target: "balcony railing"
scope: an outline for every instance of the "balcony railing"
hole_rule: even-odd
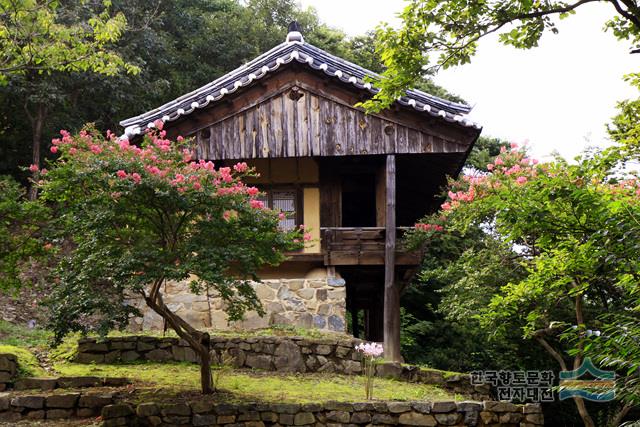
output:
[[[341,227],[339,228],[321,228],[321,244],[325,265],[384,265],[385,255],[385,227]],[[406,227],[399,227],[396,232],[397,238],[395,264],[400,265],[416,265],[420,263],[421,256],[420,252],[409,252],[403,248],[401,242],[402,236],[407,229]]]

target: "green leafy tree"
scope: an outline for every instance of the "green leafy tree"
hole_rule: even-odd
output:
[[[487,165],[492,163],[496,157],[500,154],[500,150],[504,148],[509,148],[509,142],[499,138],[494,137],[480,136],[476,142],[467,159],[465,166],[465,168],[475,169],[477,171],[487,171]]]
[[[0,50],[2,54],[0,61],[0,83],[6,84],[11,74],[50,73],[56,71],[92,71],[110,75],[117,73],[121,67],[133,72],[135,69],[118,55],[106,49],[109,44],[118,40],[127,24],[124,15],[120,14],[111,17],[108,12],[109,1],[104,2],[106,7],[104,11],[88,19],[85,25],[68,25],[61,22],[58,15],[59,1],[21,0],[1,0],[0,5]]]
[[[382,90],[363,105],[373,112],[388,107],[396,99],[425,76],[446,68],[470,62],[477,50],[478,42],[487,35],[497,33],[501,43],[523,49],[536,47],[545,32],[557,33],[556,18],[563,19],[575,13],[583,5],[595,2],[609,4],[617,15],[606,23],[605,28],[613,33],[619,40],[627,40],[637,47],[640,42],[640,7],[635,1],[617,0],[581,0],[573,2],[553,1],[508,0],[488,1],[434,0],[412,0],[401,13],[402,24],[400,29],[384,24],[377,30],[377,49],[386,67],[382,80],[375,84]]]
[[[585,354],[604,367],[615,371],[620,374],[616,376],[615,384],[616,398],[625,403],[623,409],[614,416],[610,425],[618,426],[631,409],[640,405],[640,326],[637,302],[637,298],[635,302],[630,301],[630,307],[634,307],[635,313],[625,315],[619,314],[613,316],[606,314],[600,317],[601,325],[599,329],[586,331],[586,343],[584,347]],[[580,338],[571,332],[564,334],[568,342],[575,342]]]
[[[520,332],[512,330],[496,336],[492,330],[481,327],[476,314],[489,303],[492,295],[509,282],[523,277],[524,270],[508,247],[478,227],[474,231],[468,230],[463,236],[457,233],[443,233],[431,244],[425,246],[421,271],[403,296],[402,305],[406,315],[402,332],[412,340],[403,344],[403,354],[407,360],[427,364],[433,367],[446,370],[463,371],[494,369],[548,369],[549,359],[539,352],[532,352],[530,346],[523,345]]]
[[[130,73],[137,73],[139,68],[127,62],[117,53],[107,48],[120,38],[126,26],[126,19],[122,13],[111,16],[109,12],[110,1],[105,1],[103,10],[89,15],[85,21],[80,22],[76,20],[72,22],[60,16],[60,3],[56,1],[26,0],[1,0],[0,5],[0,85],[7,85],[13,77],[22,94],[22,109],[28,120],[31,128],[32,164],[40,166],[43,130],[56,91],[51,92],[52,82],[56,74],[88,71],[108,76],[117,74],[123,69]]]
[[[575,369],[583,362],[588,341],[588,331],[603,326],[603,315],[607,314],[610,323],[630,314],[628,300],[637,290],[637,278],[640,271],[640,225],[639,182],[633,175],[622,180],[620,166],[625,159],[617,147],[600,153],[586,154],[573,165],[561,159],[541,165],[526,156],[524,150],[505,150],[487,168],[490,173],[464,177],[451,183],[447,200],[442,204],[443,214],[425,219],[410,237],[415,244],[441,239],[445,234],[475,232],[478,226],[501,241],[503,262],[517,260],[524,272],[522,276],[510,277],[509,282],[487,295],[485,287],[466,287],[468,298],[456,302],[479,318],[483,326],[503,335],[519,328],[523,339],[535,341],[554,359],[561,370]],[[471,256],[466,262],[469,271],[479,271],[495,263],[488,257]],[[587,427],[596,425],[581,398],[574,398],[580,416]],[[559,339],[562,333],[570,334],[574,339],[571,346]],[[628,405],[622,405],[619,413],[623,414],[630,409]]]
[[[132,297],[141,298],[199,355],[203,393],[211,393],[213,389],[210,365],[208,334],[196,330],[166,305],[163,298],[164,284],[168,281],[189,281],[192,291],[198,293],[210,289],[224,300],[227,313],[231,320],[240,319],[246,310],[263,311],[251,284],[258,279],[257,270],[266,264],[274,265],[285,259],[284,252],[301,248],[302,232],[298,230],[283,232],[278,227],[281,214],[264,208],[257,189],[243,184],[240,178],[254,173],[243,163],[216,169],[212,162],[193,161],[191,147],[185,142],[166,140],[162,130],[146,135],[140,148],[110,134],[106,139],[90,128],[75,137],[63,131],[61,139],[54,140],[54,150],[60,155],[52,170],[43,176],[43,199],[57,204],[60,212],[59,222],[67,237],[75,246],[74,250],[63,258],[56,273],[58,283],[51,297],[51,326],[58,340],[71,331],[95,331],[104,334],[114,327],[124,328],[137,309],[126,303]],[[157,121],[156,126],[160,130],[163,122]]]
[[[640,150],[640,99],[637,98],[633,99],[627,99],[618,103],[618,110],[619,112],[608,126],[608,132],[611,138],[626,150],[636,153]],[[640,87],[640,74],[635,73],[624,77],[632,86],[637,91]]]
[[[473,232],[467,232],[464,237],[454,234],[443,235],[436,245],[429,245],[423,249],[422,270],[404,292],[401,301],[403,310],[402,321],[402,352],[404,359],[413,363],[422,363],[440,369],[456,371],[468,371],[484,369],[547,369],[546,358],[538,353],[532,354],[529,347],[521,345],[520,335],[516,333],[497,339],[478,325],[468,309],[463,308],[474,301],[476,307],[481,306],[492,293],[522,272],[517,263],[504,256],[504,247],[497,241],[479,228]],[[486,167],[500,153],[501,147],[509,147],[509,143],[498,138],[480,137],[474,146],[463,169],[468,172],[487,171]],[[481,269],[468,269],[471,256],[479,260],[496,262]],[[498,269],[505,272],[498,276],[492,273]],[[485,299],[475,299],[480,295],[487,295]]]
[[[12,178],[5,176],[0,176],[0,292],[13,292],[19,290],[24,284],[24,266],[32,261],[45,257],[51,245],[43,241],[43,233],[49,214],[47,207],[37,201],[26,200],[24,188]]]

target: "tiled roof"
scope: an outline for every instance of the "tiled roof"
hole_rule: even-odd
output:
[[[377,74],[336,56],[305,42],[299,33],[293,32],[288,34],[286,41],[242,66],[202,87],[145,113],[119,122],[125,129],[125,135],[131,137],[141,133],[145,128],[154,126],[153,122],[158,119],[169,122],[190,114],[220,100],[226,96],[278,70],[281,66],[296,61],[335,78],[346,84],[351,84],[358,88],[367,90],[374,94],[379,91],[364,79],[368,76],[376,78]],[[406,95],[397,100],[400,104],[439,118],[465,126],[479,128],[481,127],[464,116],[472,110],[470,106],[445,100],[419,90],[408,90]]]

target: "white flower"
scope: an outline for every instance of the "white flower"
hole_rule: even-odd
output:
[[[355,350],[361,352],[366,356],[373,357],[380,357],[383,353],[383,347],[380,343],[362,343],[355,346]]]

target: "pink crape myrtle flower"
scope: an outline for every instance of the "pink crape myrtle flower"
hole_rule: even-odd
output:
[[[241,173],[247,172],[249,168],[246,162],[242,162],[235,164],[234,167],[233,167],[236,172]]]
[[[264,204],[262,201],[256,200],[251,200],[250,202],[250,206],[255,209],[262,209],[264,208]]]
[[[442,226],[435,224],[416,223],[414,227],[416,230],[423,231],[433,231],[440,232],[444,230]]]

